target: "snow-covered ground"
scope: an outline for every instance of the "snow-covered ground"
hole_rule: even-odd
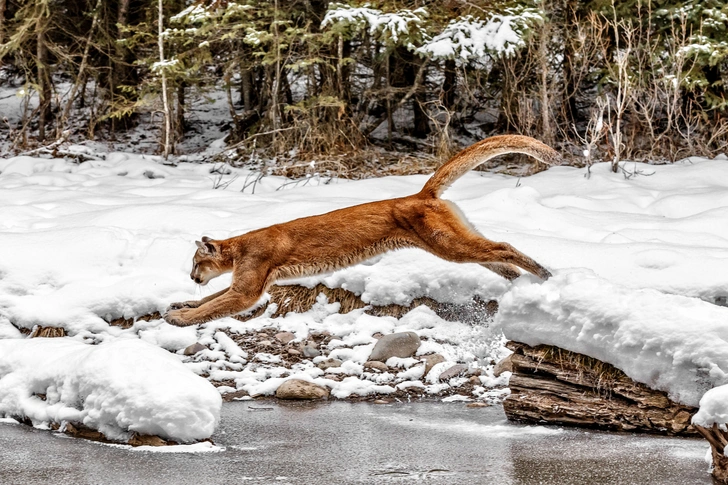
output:
[[[554,277],[546,283],[527,275],[511,283],[474,264],[457,265],[417,250],[401,250],[335,273],[297,281],[310,287],[319,282],[351,290],[369,304],[409,304],[415,297],[428,296],[441,302],[464,303],[477,297],[500,300],[496,327],[444,321],[427,307],[418,307],[400,319],[372,316],[360,310],[340,315],[338,305],[321,298],[309,312],[272,318],[270,313],[245,322],[227,318],[201,326],[178,328],[159,320],[139,321],[126,330],[106,322],[163,311],[170,302],[199,298],[226,287],[229,278],[222,277],[201,289],[188,278],[195,240],[204,235],[222,239],[268,225],[365,202],[418,192],[427,176],[388,177],[354,182],[312,178],[298,182],[227,167],[186,163],[168,167],[153,157],[111,152],[104,160],[81,163],[26,157],[0,160],[0,293],[0,338],[19,339],[36,325],[63,327],[72,341],[110,344],[137,338],[173,353],[192,372],[230,384],[220,391],[242,390],[251,395],[272,394],[283,380],[297,377],[329,387],[333,396],[385,394],[416,386],[431,394],[467,381],[466,376],[439,383],[437,375],[456,362],[482,367],[502,356],[501,335],[531,344],[545,343],[592,355],[615,365],[637,380],[667,391],[673,398],[695,406],[708,388],[728,384],[728,331],[724,330],[728,309],[713,304],[728,295],[728,164],[725,159],[694,159],[663,166],[627,165],[634,178],[610,173],[607,164],[593,166],[588,179],[582,169],[559,166],[523,180],[489,173],[468,173],[446,193],[486,237],[509,242],[553,271]],[[330,332],[325,357],[341,359],[342,366],[324,370],[316,366],[325,356],[305,359],[286,369],[276,354],[244,352],[232,337],[268,330],[291,331],[300,342],[313,332]],[[362,367],[377,339],[372,335],[412,330],[424,340],[417,354],[437,352],[447,359],[425,377],[417,359],[389,363],[397,372],[376,373]],[[0,387],[28,379],[53,384],[23,371],[4,353],[0,353]],[[486,370],[473,393],[486,401],[498,393],[487,388],[499,383]],[[0,400],[0,415],[13,415],[28,399],[27,391],[9,403]],[[35,368],[52,365],[57,354],[34,353]],[[197,341],[208,348],[193,357],[184,357],[181,350]],[[713,413],[725,412],[728,406],[712,400]],[[145,371],[163,377],[167,370],[150,366]],[[216,404],[210,400],[204,406],[214,417]]]
[[[80,423],[100,431],[110,439],[127,441],[131,432],[185,442],[209,438],[218,423],[222,399],[211,383],[188,371],[182,363],[170,353],[137,339],[119,339],[96,345],[87,345],[77,340],[62,338],[33,338],[19,341],[11,339],[0,340],[0,413],[28,418],[34,425],[43,426],[50,422],[59,423],[69,422]]]

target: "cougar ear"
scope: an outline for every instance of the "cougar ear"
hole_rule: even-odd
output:
[[[212,239],[206,236],[204,236],[201,241],[195,241],[195,243],[200,250],[201,250],[203,254],[212,255],[216,252],[216,247],[211,243]]]

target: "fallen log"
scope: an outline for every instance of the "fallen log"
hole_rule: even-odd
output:
[[[715,480],[719,483],[724,484],[728,484],[728,457],[725,456],[725,449],[728,444],[728,432],[720,428],[721,427],[715,422],[712,427],[708,428],[698,425],[694,425],[697,432],[709,442],[711,449],[712,462],[711,473]]]
[[[630,431],[672,435],[697,435],[698,431],[690,424],[690,419],[697,409],[674,402],[664,393],[632,380],[620,370],[611,365],[590,357],[555,347],[542,345],[533,347],[517,342],[510,342],[506,345],[515,353],[509,356],[512,373],[510,380],[511,395],[502,404],[509,420],[533,423],[568,425],[616,431]]]

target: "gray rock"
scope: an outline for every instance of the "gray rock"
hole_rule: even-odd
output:
[[[375,345],[369,357],[368,361],[378,361],[383,362],[392,357],[406,358],[414,355],[421,343],[419,338],[415,332],[403,332],[386,335],[379,339]]]
[[[261,347],[270,347],[272,346],[272,342],[268,340],[262,340],[264,341],[260,341],[258,345]]]
[[[303,345],[302,352],[304,357],[307,358],[313,358],[321,355],[321,353],[314,345],[308,344],[304,346]]]
[[[203,350],[207,349],[207,347],[203,345],[198,342],[195,343],[185,348],[183,352],[184,355],[189,356],[193,355]]]
[[[364,369],[367,370],[367,369],[372,370],[377,370],[381,372],[387,372],[389,369],[387,365],[382,362],[376,361],[367,361],[364,365]]]
[[[493,370],[494,376],[498,377],[504,372],[508,371],[509,372],[513,372],[512,354],[511,354],[496,364]]]
[[[284,331],[285,332],[280,332],[275,335],[275,338],[279,341],[284,345],[285,345],[294,340],[295,336],[292,332]]]
[[[425,363],[425,370],[423,375],[426,376],[436,364],[443,363],[446,359],[442,355],[438,354],[430,354],[422,357]]]
[[[276,392],[276,397],[280,399],[295,399],[302,400],[323,399],[329,397],[329,392],[327,388],[314,383],[299,379],[290,379],[281,383]]]
[[[458,376],[464,373],[468,370],[468,366],[464,364],[455,364],[440,374],[439,379],[441,381],[446,381],[453,378]]]
[[[342,361],[338,359],[330,358],[317,364],[317,367],[323,370],[325,370],[329,368],[334,368],[339,367],[342,365]]]

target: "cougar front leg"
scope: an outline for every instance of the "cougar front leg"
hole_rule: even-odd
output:
[[[196,308],[203,304],[208,302],[226,293],[230,289],[226,287],[226,289],[219,291],[200,300],[190,300],[188,301],[171,303],[166,310],[166,314],[167,313],[172,310],[176,310],[186,308]]]
[[[217,319],[233,315],[242,311],[252,306],[259,300],[263,293],[262,291],[256,293],[246,292],[239,292],[231,288],[224,291],[224,295],[211,299],[195,308],[186,308],[170,310],[163,316],[168,323],[179,326],[186,326],[208,322]]]

